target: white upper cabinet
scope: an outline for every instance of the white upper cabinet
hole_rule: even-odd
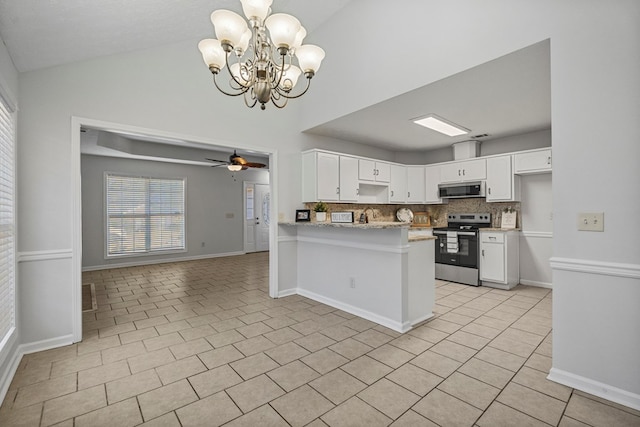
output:
[[[552,153],[550,148],[545,148],[547,149],[534,150],[522,153],[518,153],[514,154],[515,162],[515,174],[530,174],[551,172],[552,168]]]
[[[339,201],[346,201],[357,202],[358,200],[359,183],[358,178],[358,159],[354,157],[344,156],[339,156]]]
[[[303,153],[302,158],[302,176],[303,202],[314,202],[319,200],[328,201],[339,201],[339,155],[335,154],[316,151]]]
[[[407,166],[391,164],[390,167],[389,198],[390,203],[403,203],[406,201],[407,191]]]
[[[425,166],[407,166],[407,194],[406,203],[424,203],[425,197]]]
[[[441,165],[441,169],[440,182],[447,183],[473,181],[486,180],[486,163],[485,159],[474,159],[451,163]]]
[[[429,204],[442,204],[444,200],[439,197],[439,185],[441,177],[441,165],[435,165],[431,166],[425,166],[425,202]]]
[[[388,183],[390,180],[390,164],[385,162],[381,162],[365,159],[359,159],[358,166],[358,176],[361,181],[367,181]]]
[[[513,160],[511,155],[495,157],[487,158],[486,200],[488,202],[520,201],[520,178],[514,175],[512,165]]]
[[[317,201],[338,202],[343,201],[358,202],[358,158],[319,151],[309,151],[302,154],[302,176],[303,202],[313,202]]]

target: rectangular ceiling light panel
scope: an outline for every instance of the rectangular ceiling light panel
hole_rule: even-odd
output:
[[[428,116],[416,119],[413,119],[413,122],[417,124],[428,128],[444,134],[450,136],[456,136],[463,135],[469,133],[469,130],[457,125],[452,124],[437,116],[433,115],[428,115]]]

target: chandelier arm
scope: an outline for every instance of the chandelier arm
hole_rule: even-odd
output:
[[[248,101],[248,98],[246,90],[243,98],[246,106],[250,108],[253,108],[257,103],[257,98],[254,96],[250,97],[253,99],[253,103],[251,105]]]
[[[274,84],[273,88],[277,88],[279,87],[285,72],[285,67],[284,69],[285,63],[285,55],[283,54],[281,54],[282,60],[280,68],[280,71],[279,75],[278,82]],[[276,68],[277,68],[277,65],[274,64]]]
[[[276,106],[276,107],[280,109],[284,108],[287,104],[288,100],[289,99],[285,97],[283,102],[282,105],[278,105],[278,104],[273,96],[271,96],[271,100],[272,104]]]
[[[294,99],[298,98],[302,96],[309,90],[310,86],[311,78],[307,78],[307,85],[303,92],[299,93],[300,94],[290,96],[286,93],[279,90],[278,91],[279,94],[283,97],[287,99]]]
[[[247,93],[248,88],[236,93],[231,93],[227,92],[220,87],[217,82],[216,75],[217,74],[213,74],[213,77],[214,83],[218,90],[224,94],[228,96],[238,96],[244,94],[246,91]]]
[[[241,87],[246,89],[239,93],[240,94],[245,93],[248,89],[248,88],[252,86],[251,84],[245,85],[238,81],[232,72],[230,68],[229,62],[230,52],[226,52],[226,68],[233,81]]]

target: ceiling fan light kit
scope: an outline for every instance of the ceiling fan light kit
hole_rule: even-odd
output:
[[[306,31],[297,18],[291,15],[280,13],[270,15],[272,0],[241,0],[243,11],[249,23],[237,13],[227,10],[216,10],[210,15],[217,39],[203,39],[198,45],[204,61],[213,75],[213,81],[218,90],[228,96],[243,96],[246,105],[251,108],[259,103],[262,111],[270,100],[277,108],[283,108],[289,99],[299,98],[309,90],[311,80],[318,70],[325,55],[325,51],[316,45],[302,45]],[[218,77],[224,67],[229,77],[228,87],[223,89],[218,82]],[[303,73],[307,80],[306,87],[296,94],[291,93]]]
[[[244,158],[238,155],[234,149],[234,153],[229,157],[229,161],[218,160],[214,159],[207,158],[207,160],[219,163],[219,164],[211,166],[213,167],[226,166],[229,171],[235,172],[248,169],[249,168],[263,168],[267,166],[262,163],[251,162],[247,162]]]

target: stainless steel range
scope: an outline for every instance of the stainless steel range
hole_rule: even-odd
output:
[[[435,250],[435,275],[436,279],[461,283],[476,286],[480,286],[479,273],[479,228],[491,227],[491,213],[461,213],[448,215],[448,226],[434,229],[433,234],[437,238]]]

